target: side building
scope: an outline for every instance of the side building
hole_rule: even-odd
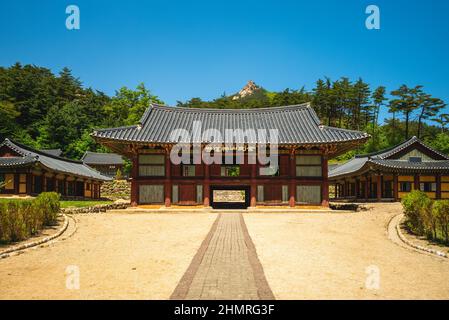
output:
[[[352,149],[366,141],[369,137],[366,133],[330,127],[322,125],[310,104],[282,107],[254,109],[200,109],[151,105],[146,111],[138,124],[124,127],[97,130],[91,135],[95,140],[114,151],[132,160],[131,187],[131,205],[151,204],[168,207],[172,205],[191,205],[218,208],[223,207],[227,208],[281,205],[292,207],[306,205],[328,206],[328,159]],[[191,162],[177,164],[170,160],[171,149],[179,142],[172,135],[177,132],[187,133],[190,137],[186,142],[189,146],[193,143],[200,146],[200,153],[211,149],[215,157],[222,159],[221,163],[207,163],[201,155],[195,164]],[[261,147],[268,143],[255,134],[258,130],[273,131],[277,132],[277,154],[273,155],[277,161],[277,165],[268,167],[260,161],[256,163],[247,160]],[[231,200],[219,199],[220,192],[226,192],[237,191],[244,196],[242,203],[237,206]],[[198,149],[188,147],[187,160],[197,158]],[[236,133],[234,142],[230,146],[226,138],[229,132]],[[238,157],[245,160],[239,163],[235,161]],[[233,160],[230,164],[227,159]]]
[[[123,158],[119,155],[115,153],[100,153],[96,152],[86,151],[81,159],[83,163],[95,169],[104,175],[112,178],[116,177],[118,170],[121,172],[122,176],[126,178],[124,171],[124,162]]]
[[[352,159],[345,163],[336,167],[329,171],[329,183],[334,186],[335,199],[346,199],[368,201],[398,201],[412,190],[420,190],[426,193],[431,199],[449,199],[449,157],[431,148],[414,136],[406,141],[389,149],[374,153],[362,155],[357,155]]]
[[[23,196],[28,195],[34,196],[44,192],[56,191],[66,198],[82,198],[97,199],[101,197],[100,190],[101,183],[111,179],[103,175],[79,161],[72,160],[53,155],[44,151],[40,151],[13,141],[6,138],[0,145],[0,180],[5,186],[0,190],[0,194],[5,195],[19,195]]]

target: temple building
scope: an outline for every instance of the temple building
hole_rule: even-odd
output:
[[[127,176],[124,174],[124,162],[123,158],[119,155],[115,153],[100,153],[96,152],[86,151],[81,159],[82,162],[90,167],[94,168],[102,174],[109,177],[113,178],[117,176],[117,172],[120,171],[122,176],[125,177]]]
[[[420,190],[426,193],[431,199],[449,199],[449,157],[427,146],[415,137],[413,137],[394,147],[378,152],[362,155],[358,155],[344,164],[335,167],[329,171],[329,183],[334,186],[334,194],[336,199],[346,199],[368,201],[397,201],[401,199],[412,190]]]
[[[369,137],[366,133],[330,127],[322,125],[312,107],[308,104],[272,108],[250,109],[204,109],[162,106],[153,104],[145,112],[138,124],[124,127],[96,130],[92,135],[95,140],[116,152],[132,160],[131,185],[131,205],[179,206],[184,205],[220,208],[245,208],[249,207],[283,205],[292,207],[307,205],[328,206],[328,159],[348,151],[365,142]],[[179,144],[193,143],[188,149],[187,162],[178,163],[171,160],[172,155]],[[259,159],[255,164],[249,160],[266,146],[272,147],[269,156],[275,160],[276,165],[268,165]],[[206,151],[223,160],[221,163],[205,161],[203,156]],[[175,139],[180,132],[188,133],[191,137],[186,140]],[[227,138],[229,132],[233,132],[234,137],[232,146]],[[262,132],[270,132],[270,141],[263,138]],[[233,161],[238,158],[244,161]]]
[[[79,161],[71,160],[54,155],[46,151],[40,151],[7,139],[0,144],[0,183],[4,184],[4,187],[0,188],[0,195],[5,195],[34,196],[44,192],[48,192],[52,191],[60,193],[63,198],[92,199],[97,199],[101,197],[100,192],[100,187],[103,182],[110,179]]]

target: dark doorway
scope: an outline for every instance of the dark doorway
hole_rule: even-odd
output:
[[[210,193],[210,199],[212,208],[217,209],[245,209],[249,207],[250,203],[250,186],[211,186]]]
[[[75,195],[78,197],[84,197],[84,182],[81,182],[77,181],[76,184],[76,188]]]

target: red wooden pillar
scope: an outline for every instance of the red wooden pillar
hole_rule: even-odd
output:
[[[138,156],[139,155],[135,154],[132,160],[131,181],[131,206],[137,206],[138,204],[138,179],[137,181],[139,169],[138,168]]]
[[[360,180],[356,178],[355,181],[355,197],[357,200],[360,196]]]
[[[291,151],[290,158],[289,167],[290,171],[290,175],[289,196],[289,206],[291,207],[295,207],[296,203],[295,198],[295,191],[296,186],[295,182],[296,176],[296,156],[294,150]]]
[[[210,165],[208,164],[204,164],[204,177],[203,190],[203,203],[205,207],[210,207]]]
[[[414,190],[420,190],[420,183],[419,174],[415,174],[414,177]]]
[[[165,174],[164,187],[165,203],[165,207],[170,207],[171,205],[171,195],[172,191],[171,174],[171,168],[170,153],[167,149],[166,151],[165,158]]]
[[[398,201],[399,198],[398,193],[398,174],[395,173],[393,176],[393,196],[395,201]]]
[[[257,201],[257,185],[256,181],[257,171],[257,164],[251,164],[250,169],[251,167],[250,180],[250,207],[256,207]]]
[[[436,199],[441,199],[441,174],[437,174],[435,178],[436,184]]]
[[[327,156],[323,156],[322,159],[322,176],[323,180],[322,185],[322,200],[321,205],[327,207],[329,206],[329,191],[328,172],[328,161]]]
[[[382,197],[382,190],[381,185],[382,187],[382,179],[381,179],[382,177],[379,173],[377,176],[377,181],[376,186],[377,188],[376,193],[377,197],[377,201],[380,202]]]

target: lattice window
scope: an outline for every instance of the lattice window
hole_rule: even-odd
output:
[[[146,155],[139,155],[139,176],[164,176],[165,174],[165,155],[148,155],[144,154]]]
[[[296,157],[296,176],[305,177],[322,177],[322,159],[320,155],[301,155]]]

